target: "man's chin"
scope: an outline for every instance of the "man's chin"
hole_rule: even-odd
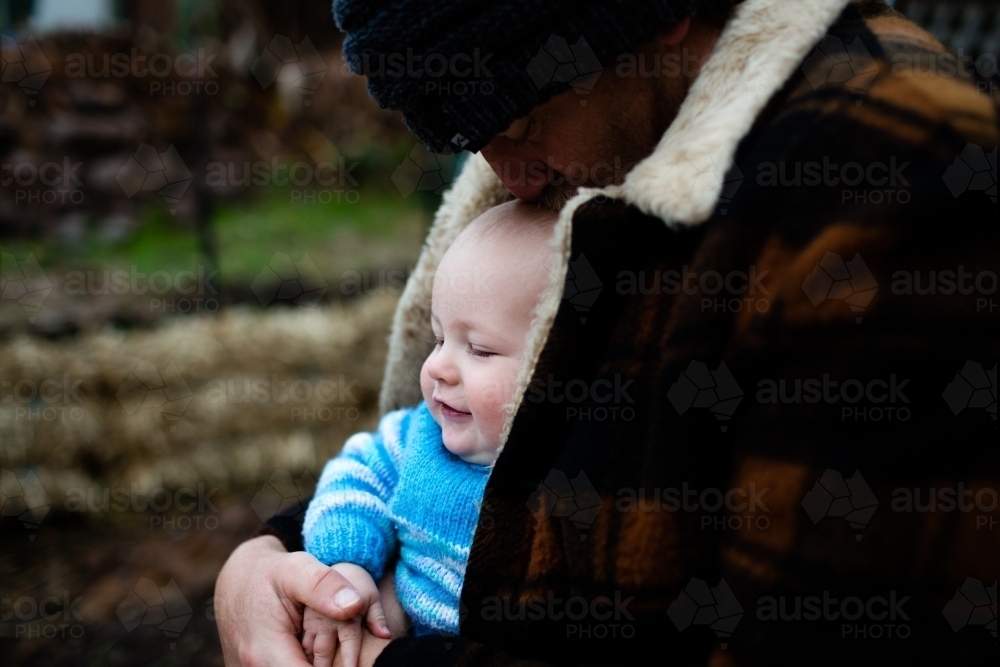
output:
[[[537,201],[538,205],[554,212],[560,212],[566,203],[576,195],[578,188],[575,186],[564,185],[556,187],[550,185],[543,190]]]

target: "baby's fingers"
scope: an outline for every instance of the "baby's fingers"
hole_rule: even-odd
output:
[[[312,651],[312,661],[313,667],[332,667],[333,661],[337,646],[337,635],[335,631],[333,632],[323,632],[317,633],[313,642]]]
[[[380,601],[375,601],[369,607],[366,617],[367,626],[374,635],[386,639],[392,639],[391,634],[386,621],[386,616]]]
[[[311,662],[313,661],[313,651],[316,634],[308,629],[304,633],[302,640],[302,647],[307,659]]]
[[[362,638],[362,632],[360,619],[353,622],[345,622],[338,625],[338,632],[342,662],[343,667],[357,667],[360,655]],[[314,667],[320,667],[318,664],[314,663]]]

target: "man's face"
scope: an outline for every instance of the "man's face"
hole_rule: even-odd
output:
[[[605,70],[588,96],[571,89],[552,98],[512,124],[482,149],[482,154],[509,191],[519,199],[530,201],[541,200],[548,208],[559,209],[580,186],[599,187],[621,183],[633,165],[652,151],[658,137],[654,136],[653,123],[641,100],[602,94],[604,89],[628,87],[629,82],[611,81],[603,85],[601,80],[614,74]]]
[[[536,107],[525,117],[515,120],[506,131],[493,138],[480,152],[510,192],[518,198],[527,201],[540,201],[551,209],[559,209],[580,186],[599,187],[621,183],[634,164],[649,155],[675,116],[690,83],[686,76],[670,77],[619,76],[619,69],[612,65],[600,72],[592,89],[588,92],[571,88]],[[655,40],[636,51],[651,59],[662,56],[664,42]]]

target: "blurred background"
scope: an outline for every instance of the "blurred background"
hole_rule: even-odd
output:
[[[329,2],[242,0],[0,0],[3,66],[0,88],[0,459],[3,501],[0,523],[0,662],[12,665],[222,665],[211,600],[216,573],[232,549],[277,510],[303,506],[324,463],[352,432],[373,427],[391,316],[441,196],[462,158],[429,155],[393,114],[380,110],[365,94],[365,81],[345,71]],[[996,61],[1000,24],[997,2],[913,2],[895,4],[962,55]]]

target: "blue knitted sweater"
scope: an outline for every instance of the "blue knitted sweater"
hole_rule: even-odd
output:
[[[386,563],[398,546],[400,555],[396,568],[397,597],[413,622],[415,634],[459,633],[459,600],[470,548],[490,467],[468,463],[446,450],[439,427],[423,401],[417,407],[387,413],[381,420],[376,433],[357,433],[347,440],[341,453],[326,464],[304,519],[303,533],[306,550],[327,565],[348,561],[364,567],[377,582],[382,577]]]

